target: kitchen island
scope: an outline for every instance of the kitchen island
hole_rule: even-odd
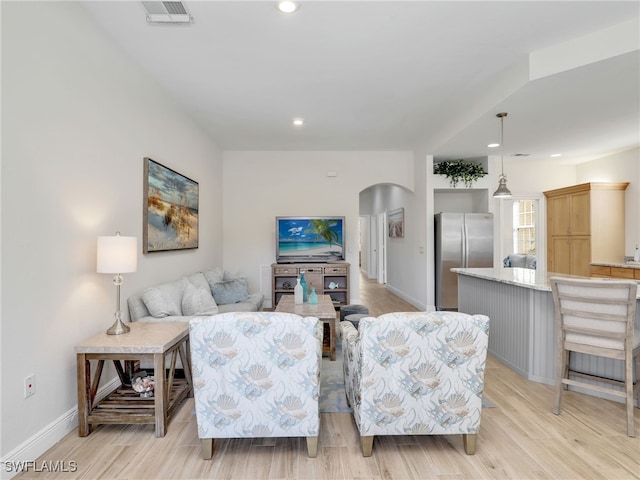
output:
[[[554,304],[549,279],[553,274],[538,270],[518,268],[493,268],[471,269],[457,268],[451,270],[458,274],[458,311],[471,314],[484,314],[490,317],[489,351],[495,358],[530,380],[551,385],[555,384],[557,342],[556,338]],[[574,353],[570,359],[572,369],[598,375],[605,378],[621,379],[625,376],[623,362]],[[640,329],[640,296],[636,308],[635,323],[636,329]],[[618,398],[595,392],[584,392],[620,401]]]

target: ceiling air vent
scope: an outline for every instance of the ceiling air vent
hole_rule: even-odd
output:
[[[530,154],[526,153],[516,153],[512,154],[512,156],[517,157],[523,157],[530,156]]]
[[[182,2],[143,1],[141,1],[147,13],[146,18],[147,22],[152,23],[178,23],[182,24],[187,23],[191,23],[191,17],[182,3]]]

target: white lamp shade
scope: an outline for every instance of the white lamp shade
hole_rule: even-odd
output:
[[[137,271],[137,241],[136,237],[129,237],[117,235],[115,236],[99,236],[97,243],[97,273],[128,273]]]

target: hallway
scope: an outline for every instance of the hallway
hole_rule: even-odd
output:
[[[360,272],[360,303],[368,307],[370,315],[375,317],[385,313],[396,312],[419,311],[419,309],[389,291],[385,284],[380,284],[374,279],[369,279]]]

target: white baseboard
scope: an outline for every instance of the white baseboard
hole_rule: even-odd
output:
[[[27,462],[34,462],[64,437],[77,428],[78,424],[77,412],[78,414],[77,404],[62,415],[11,451],[4,457],[0,461],[1,468],[0,477],[3,480],[9,480],[21,472],[16,470],[21,461],[23,465]],[[96,397],[98,401],[120,385],[120,381],[117,376],[97,391]],[[62,459],[46,458],[45,461],[56,462]]]
[[[435,309],[435,307],[431,307],[427,308],[427,306],[421,302],[409,296],[398,290],[389,284],[387,284],[386,288],[395,295],[399,297],[417,308],[421,311],[430,311]]]
[[[263,293],[263,308],[273,308],[272,287],[272,270],[271,265],[260,265],[260,292]]]

